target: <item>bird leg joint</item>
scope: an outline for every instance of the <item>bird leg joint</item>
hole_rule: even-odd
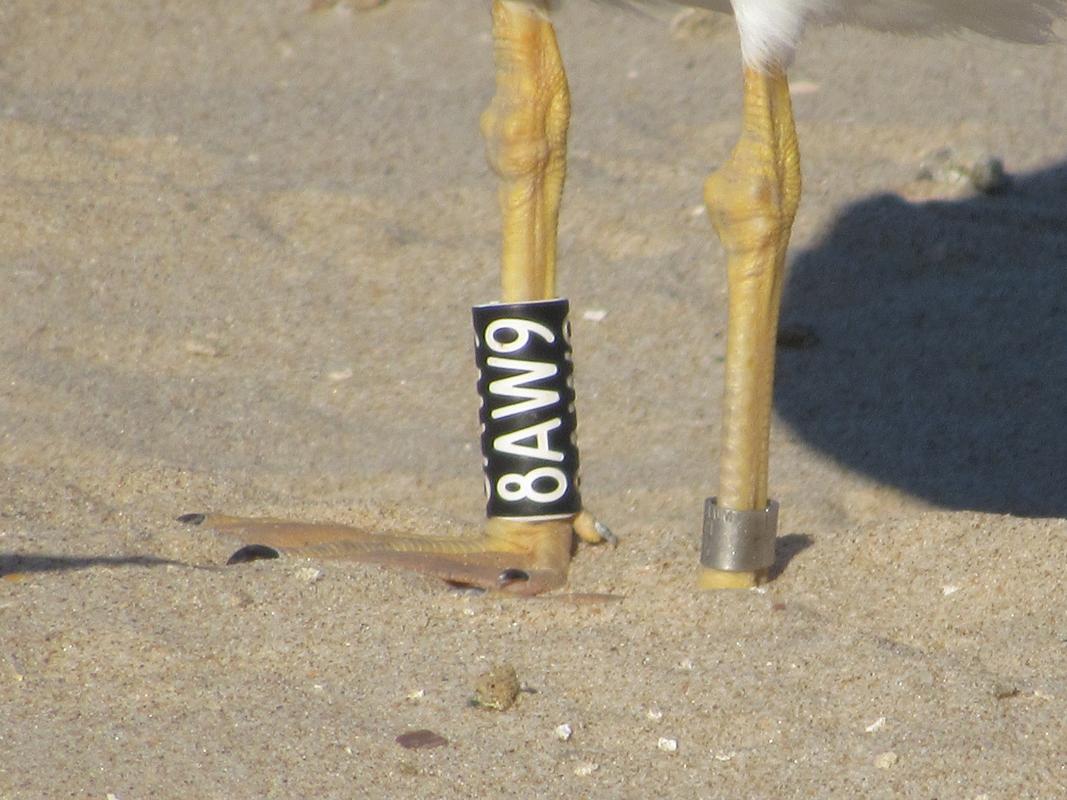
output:
[[[711,220],[728,254],[732,257],[760,253],[772,253],[771,259],[760,259],[761,264],[774,264],[784,252],[799,201],[801,187],[797,140],[793,122],[787,79],[782,71],[766,73],[748,68],[744,78],[745,97],[742,135],[726,163],[709,177],[705,185],[705,200]]]
[[[495,55],[497,70],[497,92],[481,119],[481,129],[485,138],[489,163],[502,179],[509,180],[539,176],[550,170],[561,170],[569,115],[569,93],[565,74],[552,26],[546,19],[507,2],[497,0],[493,8]]]
[[[555,297],[557,225],[565,173],[566,137],[570,111],[567,82],[553,27],[547,19],[528,4],[496,0],[493,5],[493,27],[497,76],[495,97],[481,119],[489,163],[501,179],[499,197],[502,214],[502,300],[509,302],[546,299]]]

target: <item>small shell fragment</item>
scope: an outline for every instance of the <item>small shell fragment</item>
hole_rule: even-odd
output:
[[[569,741],[574,733],[571,725],[565,723],[555,727],[555,736],[562,741]]]
[[[669,753],[675,753],[678,749],[678,743],[677,739],[665,737],[660,737],[657,745],[659,750]]]
[[[332,370],[326,373],[327,379],[332,382],[342,382],[350,379],[354,376],[354,372],[352,368],[347,367],[340,369]]]

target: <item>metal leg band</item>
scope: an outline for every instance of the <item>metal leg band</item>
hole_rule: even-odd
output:
[[[771,567],[774,562],[778,512],[778,502],[771,500],[765,509],[741,511],[720,507],[717,503],[717,498],[708,498],[705,504],[701,558],[701,564],[706,567],[724,571],[755,571]]]

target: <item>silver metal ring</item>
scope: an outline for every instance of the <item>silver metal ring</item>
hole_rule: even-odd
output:
[[[701,564],[706,567],[724,571],[755,571],[771,567],[774,563],[779,503],[770,499],[765,509],[741,511],[718,506],[717,498],[707,498],[705,505],[701,557]]]

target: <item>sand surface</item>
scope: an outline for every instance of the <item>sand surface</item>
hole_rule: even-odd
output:
[[[622,538],[618,549],[582,548],[571,572],[572,590],[623,595],[607,604],[469,596],[419,577],[351,564],[286,560],[222,567],[235,544],[173,520],[181,512],[212,510],[300,517],[434,532],[476,529],[483,512],[468,307],[497,298],[497,206],[476,123],[494,88],[485,2],[394,0],[366,13],[277,0],[69,3],[9,0],[0,9],[0,799],[523,797],[616,798],[1054,798],[1067,796],[1067,489],[1067,227],[1067,48],[902,40],[839,30],[813,32],[793,72],[807,190],[795,232],[783,321],[810,329],[809,347],[781,351],[770,483],[782,509],[778,578],[762,591],[704,594],[693,592],[702,502],[715,488],[725,297],[723,257],[700,206],[703,177],[728,154],[738,127],[738,56],[729,27],[673,36],[667,21],[574,2],[557,18],[574,97],[570,170],[561,226],[561,291],[572,300],[585,500]],[[997,197],[976,196],[945,180],[916,181],[925,154],[948,147],[1002,157],[1013,183]],[[477,677],[495,663],[511,663],[527,691],[504,713],[469,707]],[[449,744],[406,750],[395,737],[428,728]]]

